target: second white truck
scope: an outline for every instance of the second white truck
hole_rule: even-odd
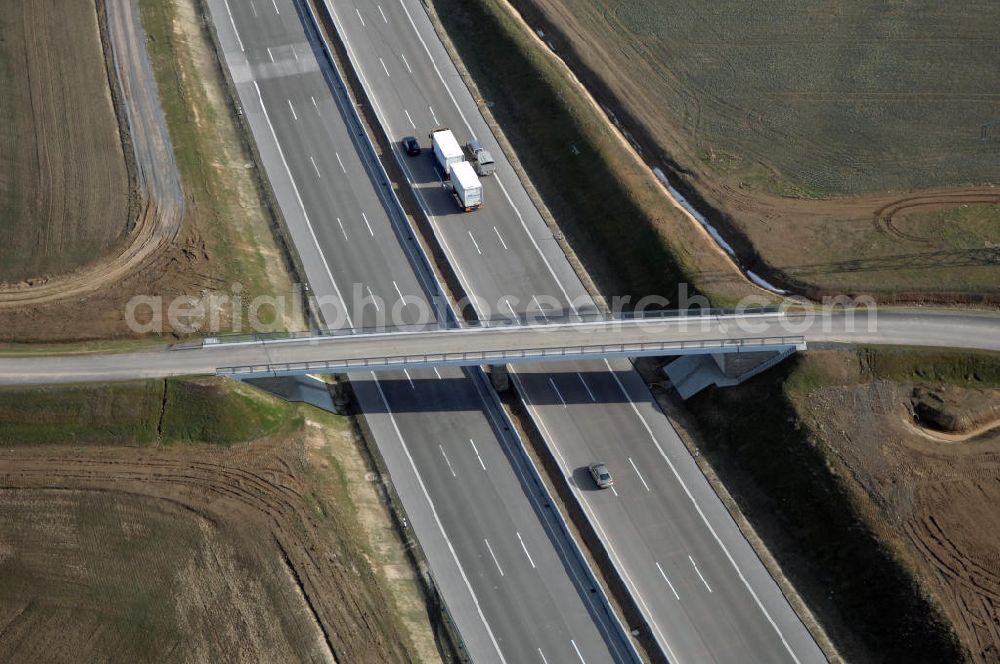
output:
[[[430,135],[434,154],[438,165],[443,175],[443,180],[451,177],[453,165],[465,161],[465,156],[463,150],[450,129],[444,127],[433,130]]]

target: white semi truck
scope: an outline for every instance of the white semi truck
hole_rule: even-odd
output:
[[[433,130],[430,135],[434,154],[444,179],[451,178],[453,164],[464,162],[465,158],[464,152],[450,129],[444,127]]]
[[[460,208],[467,212],[477,209],[483,205],[483,192],[481,183],[478,178],[472,165],[465,161],[451,164],[452,177],[451,182],[452,192]]]

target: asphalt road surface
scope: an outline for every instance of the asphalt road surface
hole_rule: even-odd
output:
[[[734,321],[712,317],[704,329],[698,322],[687,326],[675,321],[635,323],[603,323],[555,324],[524,327],[469,328],[419,332],[362,334],[312,338],[213,344],[178,350],[159,349],[139,352],[36,356],[0,355],[0,384],[59,383],[217,373],[221,368],[256,369],[289,365],[307,372],[320,369],[323,362],[357,362],[361,358],[379,358],[401,354],[412,367],[449,366],[477,363],[483,355],[493,352],[554,352],[565,346],[586,345],[580,353],[611,343],[620,354],[644,354],[634,349],[641,343],[689,344],[688,350],[698,350],[701,343],[719,344],[750,333],[767,340],[790,339],[776,335],[795,334],[814,344],[886,344],[1000,351],[1000,315],[949,313],[931,314],[882,311],[873,332],[863,323],[850,326],[847,318],[840,316],[807,320],[794,317],[767,316],[747,318],[748,332],[741,331]],[[570,361],[555,368],[560,374],[573,369],[584,371],[579,363]],[[589,362],[586,373],[607,371],[602,362]],[[473,354],[475,359],[462,359],[462,354]],[[614,389],[606,396],[616,402]],[[367,372],[371,366],[351,370]],[[520,371],[537,371],[537,365]]]
[[[592,593],[593,578],[524,462],[524,454],[495,403],[483,392],[479,371],[446,370],[372,375],[351,381],[449,609],[474,661],[631,661],[632,651],[617,621],[605,612],[601,593]],[[437,292],[368,144],[323,54],[303,7],[289,0],[210,1],[209,5],[225,56],[272,184],[315,294],[324,299],[323,318],[336,329],[378,326],[386,307],[404,298],[426,300]],[[368,297],[369,301],[360,311],[353,300]]]
[[[672,662],[820,662],[826,660],[697,468],[687,473],[693,462],[627,360],[561,366],[558,374],[520,368],[513,375],[535,421],[557,457],[616,566],[647,619],[662,650]],[[452,127],[460,141],[475,137],[497,158],[496,175],[484,179],[485,207],[471,214],[460,214],[435,181],[430,159],[400,159],[467,293],[485,300],[480,317],[519,315],[539,308],[538,301],[556,302],[564,311],[586,311],[594,306],[512,170],[435,33],[420,3],[415,0],[354,0],[344,3],[325,0],[388,136],[396,141],[405,134],[426,135],[435,125]],[[605,493],[588,492],[582,469],[597,460],[612,464],[622,478],[622,488]],[[623,471],[628,459],[643,466],[645,484]],[[570,414],[565,392],[572,390],[577,403]]]
[[[529,408],[662,644],[674,661],[822,661],[822,657],[627,362],[620,360],[526,368],[517,377]],[[448,604],[476,661],[600,661],[628,659],[613,633],[617,628],[591,600],[586,569],[578,565],[519,449],[478,374],[450,370],[397,373],[354,383]],[[396,214],[376,165],[366,156],[365,139],[335,93],[336,87],[291,0],[209,1],[229,64],[270,178],[316,294],[327,298],[325,318],[347,328],[377,324],[380,310],[373,304],[434,293],[408,229]],[[459,215],[438,183],[426,176],[426,159],[407,168],[465,286],[503,315],[553,307],[586,312],[593,306],[496,145],[417,3],[406,1],[337,5],[342,28],[390,133],[423,135],[438,124],[469,128],[499,160],[498,176],[486,180],[487,207],[472,215]],[[0,360],[0,378],[7,383],[171,375],[220,365],[203,359],[267,352],[257,348],[181,351]],[[810,340],[997,348],[996,321],[977,316],[902,314],[882,315],[876,332],[802,331]],[[578,470],[595,459],[608,462],[617,480],[614,491],[594,492]],[[345,287],[374,302],[359,315],[344,315]]]
[[[823,661],[822,654],[745,541],[626,360],[516,370],[515,376],[533,417],[562,463],[563,469],[668,656],[673,662]],[[485,208],[471,214],[460,214],[437,182],[430,156],[408,159],[396,153],[467,293],[483,299],[482,316],[519,315],[539,307],[539,301],[556,302],[558,308],[583,311],[591,307],[579,282],[512,171],[417,0],[355,0],[343,3],[325,0],[389,139],[411,134],[424,138],[433,126],[452,127],[461,142],[475,136],[498,160],[496,176],[484,179]],[[597,459],[614,465],[623,485],[610,492],[590,492],[580,470]],[[932,343],[936,335],[917,324],[895,339]],[[853,340],[893,339],[881,330]],[[824,340],[846,340],[830,333]]]

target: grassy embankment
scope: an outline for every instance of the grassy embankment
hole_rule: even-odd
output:
[[[627,153],[621,140],[601,114],[571,80],[567,71],[555,62],[504,7],[501,0],[466,2],[459,0],[433,0],[436,13],[490,111],[514,149],[527,174],[572,247],[604,295],[663,295],[676,302],[677,284],[685,281],[720,305],[732,303],[749,292],[741,278],[704,244],[699,232],[673,208],[647,168]]]
[[[234,282],[242,285],[245,304],[257,294],[288,295],[292,290],[287,261],[271,230],[278,225],[268,206],[263,173],[245,167],[252,159],[229,101],[221,66],[212,47],[199,0],[140,0],[140,8],[150,56],[185,191],[190,198],[186,219],[208,243],[212,275],[220,290],[227,290]],[[287,318],[276,325],[279,329],[302,326],[302,321]],[[270,308],[261,311],[262,322],[269,323]]]
[[[958,661],[960,647],[936,604],[929,600],[901,559],[874,534],[852,498],[850,481],[822,439],[822,434],[811,430],[803,422],[801,408],[821,386],[886,380],[909,384],[948,384],[976,388],[1000,387],[1000,355],[914,349],[859,349],[853,361],[836,364],[837,369],[813,356],[801,355],[739,387],[705,392],[689,401],[704,455],[779,561],[785,573],[813,609],[848,660],[928,662]]]

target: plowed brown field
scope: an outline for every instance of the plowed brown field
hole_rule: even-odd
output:
[[[132,296],[159,296],[166,303],[179,296],[198,296],[240,284],[244,294],[289,295],[293,290],[286,245],[276,238],[281,223],[266,202],[264,181],[258,170],[246,168],[254,160],[228,95],[201,5],[195,0],[96,0],[44,3],[33,0],[25,5],[52,8],[52,12],[34,18],[54,24],[49,30],[70,32],[62,41],[77,39],[76,15],[85,9],[99,17],[92,20],[97,41],[97,21],[101,21],[106,42],[103,56],[99,40],[91,53],[68,59],[72,67],[83,58],[102,71],[105,94],[109,88],[104,56],[116,84],[116,100],[148,118],[135,129],[151,132],[143,137],[130,131],[127,155],[140,160],[131,200],[136,214],[130,232],[102,256],[92,255],[87,265],[30,282],[6,283],[0,268],[0,340],[24,342],[92,340],[136,336],[126,324],[124,312]],[[62,122],[72,124],[102,104],[100,95],[81,95],[79,102],[58,109]],[[43,221],[0,206],[0,240],[5,223],[44,228]],[[21,184],[26,192],[44,191],[45,178]],[[295,329],[305,324],[291,313],[280,324]],[[20,17],[21,3],[6,3],[1,11]],[[7,258],[19,260],[17,253],[0,249],[0,267]],[[77,164],[80,178],[101,170]],[[0,161],[0,192],[9,169]],[[9,108],[0,94],[0,121]],[[122,205],[129,203],[127,187],[121,194]],[[231,321],[228,312],[222,312],[223,327]],[[0,76],[14,76],[13,69],[0,70]],[[106,221],[114,206],[105,208],[102,218]],[[161,127],[160,108],[166,116],[166,128]],[[3,60],[4,49],[0,47],[0,67],[10,63]],[[59,71],[43,73],[61,81]],[[175,331],[167,324],[162,332],[167,336]],[[72,6],[70,11],[57,12],[62,5]],[[40,79],[37,84],[44,87],[52,82]],[[41,53],[40,61],[56,57]],[[144,44],[151,62],[145,64]],[[27,53],[14,53],[23,60]]]
[[[365,541],[327,445],[317,427],[308,426],[301,435],[225,448],[182,444],[164,447],[17,446],[0,451],[0,661],[149,661],[210,662],[240,661],[395,662],[412,660],[393,607],[367,557]]]
[[[785,1],[700,3],[666,0],[510,0],[533,28],[542,29],[546,40],[642,149],[649,164],[671,171],[683,190],[695,197],[752,270],[814,296],[832,292],[875,292],[884,299],[911,300],[1000,298],[1000,68],[999,4],[993,2],[884,4],[850,0],[820,6]]]
[[[120,133],[112,101],[94,2],[74,0],[25,0],[0,4],[0,77],[5,85],[0,101],[0,247],[0,283],[25,281],[73,270],[104,256],[129,228],[129,181]]]

